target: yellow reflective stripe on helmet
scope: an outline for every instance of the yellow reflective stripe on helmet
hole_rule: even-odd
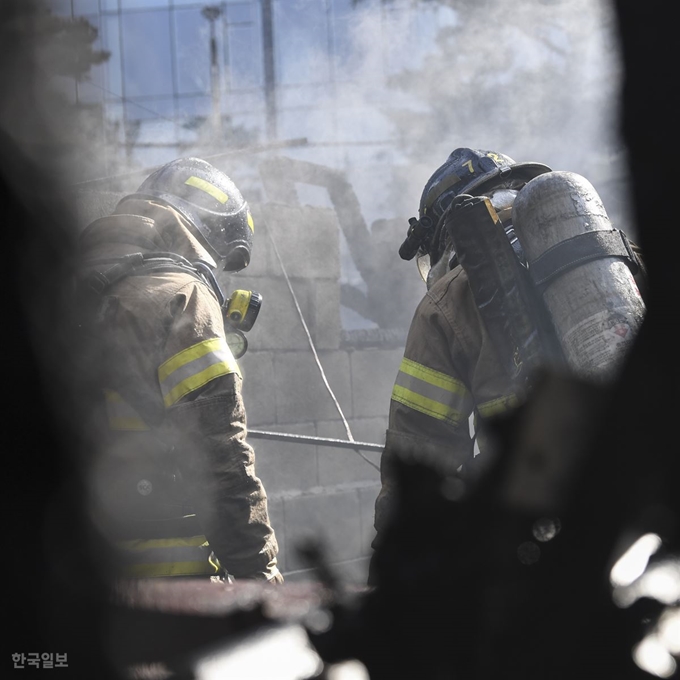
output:
[[[210,549],[205,536],[195,536],[166,539],[138,539],[116,542],[120,551],[122,573],[129,577],[152,577],[213,575],[219,572],[219,565],[210,560]]]
[[[249,210],[247,210],[247,221],[248,225],[252,232],[254,232],[254,222],[251,214]]]
[[[105,400],[108,423],[110,429],[118,431],[145,431],[149,429],[147,425],[137,413],[133,407],[124,400],[120,394],[112,390],[104,389]]]
[[[392,394],[392,399],[424,414],[456,425],[467,418],[472,409],[472,399],[469,392],[463,383],[445,374],[408,359],[403,358]]]
[[[227,202],[229,199],[227,194],[217,187],[203,179],[191,175],[185,182],[186,185],[192,186],[209,194],[218,201],[223,204]]]
[[[240,370],[225,339],[221,338],[213,338],[196,344],[178,353],[162,364],[158,370],[159,382],[166,407],[172,406],[183,397],[217,377],[228,374],[235,373],[240,376]]]
[[[477,405],[477,410],[480,415],[484,417],[488,417],[511,410],[519,405],[519,398],[514,394],[508,395],[484,402]]]

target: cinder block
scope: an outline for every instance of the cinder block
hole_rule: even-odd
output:
[[[317,279],[312,282],[312,289],[311,293],[313,320],[312,335],[317,349],[338,349],[340,344],[341,332],[340,305],[340,288],[337,280],[329,280]]]
[[[379,471],[370,465],[362,455],[379,467],[380,453],[361,449],[361,456],[354,450],[342,448],[318,446],[319,470],[319,483],[323,486],[329,486],[354,482],[371,480],[379,482]],[[385,419],[349,420],[350,429],[355,440],[379,444],[384,444],[385,438]],[[347,434],[342,421],[324,421],[317,423],[317,434],[321,437],[347,439]]]
[[[350,355],[352,378],[353,408],[355,416],[359,418],[365,417],[384,416],[388,415],[391,394],[403,354],[401,349],[388,350],[374,349],[354,350]]]
[[[315,445],[268,440],[251,437],[249,442],[256,452],[256,470],[266,489],[269,496],[292,491],[305,491],[318,485],[318,472],[317,449]],[[316,433],[313,422],[303,424],[269,425],[254,429],[312,436]]]
[[[340,279],[340,270],[339,226],[335,212],[329,209],[310,206],[296,206],[277,203],[267,203],[262,205],[262,213],[266,227],[270,232],[289,278],[323,278]]]
[[[270,423],[276,420],[276,411],[275,396],[272,383],[273,369],[273,354],[269,352],[252,352],[248,351],[238,362],[243,376],[243,387],[242,391],[247,417],[248,426],[255,426],[262,423]]]
[[[308,348],[309,344],[288,286],[283,278],[252,277],[247,280],[248,288],[262,294],[262,304],[259,316],[254,326],[247,334],[249,345],[254,351],[273,350],[277,351]],[[303,315],[308,325],[312,316],[311,285],[305,281],[296,280],[291,282]]]
[[[362,554],[369,555],[372,553],[371,544],[376,534],[374,527],[375,502],[380,490],[380,484],[370,487],[366,487],[359,489],[359,495],[361,514],[361,534]]]
[[[331,562],[353,559],[361,556],[360,510],[357,490],[344,493],[337,493],[329,495],[310,495],[284,499],[285,525],[287,548],[287,566],[289,570],[301,569],[309,566],[297,554],[296,547],[309,540],[317,540],[321,542]]]
[[[277,353],[274,361],[276,392],[277,423],[285,423],[336,419],[340,417],[332,398],[326,387],[311,351],[299,352]],[[328,382],[346,418],[352,417],[349,372],[349,359],[347,353],[342,351],[320,351],[319,358]]]

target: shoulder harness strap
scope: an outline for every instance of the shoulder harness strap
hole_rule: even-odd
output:
[[[93,260],[86,263],[86,267],[95,267],[85,277],[84,284],[90,291],[101,296],[111,286],[128,276],[167,272],[178,272],[190,274],[209,286],[215,293],[221,306],[225,300],[221,289],[210,267],[204,263],[199,261],[192,263],[185,258],[175,253],[167,252],[154,252],[150,253],[134,253],[118,257]]]

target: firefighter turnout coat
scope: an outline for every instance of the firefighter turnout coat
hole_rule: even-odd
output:
[[[388,516],[393,494],[392,462],[396,456],[418,457],[435,466],[446,475],[455,475],[462,464],[469,466],[474,454],[474,440],[471,434],[470,420],[473,413],[479,448],[482,452],[489,449],[483,433],[484,419],[515,407],[521,401],[507,374],[503,369],[477,308],[464,269],[459,265],[433,284],[417,308],[408,333],[404,354],[392,393],[386,442],[381,461],[381,489],[375,505],[375,527],[378,533],[377,545]]]
[[[96,524],[118,549],[123,575],[138,577],[193,576],[221,573],[222,568],[237,578],[282,579],[276,566],[277,542],[269,520],[265,490],[256,475],[254,453],[246,439],[246,419],[241,392],[242,374],[226,342],[221,308],[213,289],[198,277],[182,271],[139,273],[123,278],[104,291],[97,312],[96,332],[101,346],[97,377],[102,389],[102,430],[96,438],[89,473],[92,512]],[[146,200],[125,201],[123,209],[134,214],[115,214],[95,221],[80,235],[84,270],[94,262],[136,253],[172,252],[192,261],[214,262],[174,210]]]

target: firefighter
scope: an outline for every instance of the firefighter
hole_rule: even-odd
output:
[[[249,264],[254,227],[248,204],[229,177],[202,159],[180,157],[149,175],[134,194],[124,196],[111,215],[95,220],[81,233],[82,277],[80,282],[93,350],[88,369],[96,371],[96,392],[101,388],[102,433],[98,429],[88,475],[93,522],[115,548],[116,575],[132,577],[212,577],[217,580],[254,579],[276,584],[284,581],[277,567],[277,541],[269,520],[266,492],[255,472],[255,453],[246,440],[246,417],[241,393],[242,375],[226,340],[222,306],[225,300],[214,273],[219,263],[229,272],[241,270]]]
[[[410,328],[404,354],[392,393],[386,442],[381,461],[381,489],[376,501],[374,523],[377,534],[372,547],[378,547],[389,517],[395,494],[393,464],[396,458],[417,458],[436,467],[458,492],[481,473],[490,460],[490,441],[483,425],[489,418],[508,411],[521,404],[528,389],[515,349],[526,351],[534,337],[548,336],[545,325],[535,335],[523,329],[531,327],[530,309],[523,327],[493,312],[493,305],[505,304],[501,311],[511,308],[511,297],[526,284],[527,259],[512,223],[519,196],[532,195],[541,203],[547,188],[554,209],[556,197],[571,201],[576,192],[587,192],[585,179],[572,173],[556,173],[542,163],[518,163],[502,153],[468,148],[457,148],[427,181],[421,196],[418,219],[412,217],[407,237],[399,252],[403,260],[416,257],[428,291],[416,309]],[[453,233],[468,237],[468,244],[483,236],[474,229],[453,231],[454,220],[480,206],[485,215],[493,214],[490,231],[498,224],[495,253],[486,257],[477,257],[472,247],[465,258],[454,246]],[[617,230],[613,230],[612,244],[593,246],[582,239],[570,239],[571,247],[589,247],[593,258],[628,255],[627,239]],[[639,324],[642,304],[631,275],[630,297],[637,306],[632,325]],[[560,270],[567,259],[571,268],[580,259],[570,249],[553,268]],[[496,257],[507,251],[507,267],[499,266]],[[583,211],[577,205],[574,222],[584,223]],[[502,281],[514,266],[519,278]],[[375,559],[371,565],[369,583],[375,583]],[[514,339],[511,333],[519,327],[526,336]],[[598,204],[589,193],[586,197],[589,206]],[[523,188],[532,185],[531,191],[520,194]],[[528,292],[542,289],[525,285]],[[582,325],[580,339],[588,328]],[[619,264],[630,275],[625,264]]]

